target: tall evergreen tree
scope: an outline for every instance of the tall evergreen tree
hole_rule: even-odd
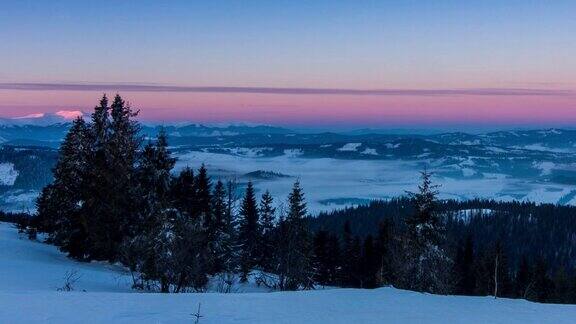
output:
[[[287,217],[280,222],[279,236],[276,242],[276,246],[278,265],[279,289],[286,290],[309,289],[313,287],[313,275],[311,254],[312,250],[310,235],[304,218],[308,215],[303,191],[298,180],[294,185],[288,199],[289,206]]]
[[[173,182],[172,190],[172,194],[171,194],[175,207],[180,210],[190,218],[199,219],[196,217],[196,191],[194,171],[190,167],[186,167],[180,171],[180,172]]]
[[[257,254],[259,251],[260,238],[259,215],[254,188],[252,182],[248,182],[245,194],[240,211],[239,237],[238,237],[241,249],[240,262],[241,281],[246,282],[251,270],[259,262],[259,255]]]
[[[269,191],[266,191],[262,196],[260,201],[259,208],[260,231],[261,235],[259,246],[260,250],[257,254],[260,256],[259,265],[263,270],[268,271],[272,270],[272,262],[274,250],[274,244],[275,214],[276,210],[273,206],[273,198]]]
[[[212,185],[206,168],[204,164],[202,164],[195,178],[194,182],[196,194],[196,205],[193,211],[195,212],[197,217],[199,217],[203,220],[205,228],[209,229],[213,228],[211,223],[214,221],[213,216],[211,212],[211,205],[212,201],[211,192],[211,187]]]
[[[94,111],[91,116],[92,126],[91,124],[92,134],[92,143],[94,147],[94,150],[102,150],[107,144],[109,140],[110,134],[110,109],[108,99],[106,95],[104,94],[99,103],[99,105],[94,108]]]
[[[112,106],[108,108],[108,102],[105,96],[101,101],[100,106],[96,107],[92,117],[92,153],[89,159],[90,169],[86,178],[87,183],[84,200],[83,212],[86,216],[88,231],[91,243],[90,258],[114,261],[118,256],[118,249],[124,237],[130,234],[130,228],[134,221],[137,202],[136,197],[132,189],[135,187],[133,182],[137,151],[140,143],[137,134],[138,130],[137,123],[131,120],[135,115],[119,96],[116,96]]]
[[[226,196],[226,191],[224,183],[218,179],[212,195],[212,212],[214,219],[214,223],[211,225],[215,228],[209,232],[214,232],[215,236],[213,242],[213,249],[215,253],[214,258],[214,267],[211,272],[213,273],[222,272],[229,272],[233,270],[233,234],[232,229],[227,222],[226,213],[227,213]]]
[[[444,228],[439,216],[435,209],[439,186],[432,184],[431,173],[424,170],[421,174],[421,183],[418,188],[418,192],[409,194],[414,202],[415,212],[411,217],[406,218],[406,232],[405,251],[407,258],[402,274],[405,286],[420,291],[425,291],[435,293],[447,293],[450,289],[446,268],[450,268],[450,260],[442,246],[444,242]]]
[[[144,215],[139,220],[144,224],[151,221],[156,226],[156,222],[160,219],[159,215],[172,206],[172,179],[171,172],[175,164],[175,160],[168,149],[167,139],[165,133],[161,131],[155,143],[149,142],[145,147],[141,155],[141,160],[137,171],[138,189],[138,194],[142,197],[139,208]],[[143,230],[149,230],[151,226],[149,226]]]
[[[83,180],[88,169],[87,160],[90,153],[88,128],[83,119],[77,118],[73,123],[60,148],[58,161],[53,171],[55,181],[44,189],[38,201],[38,213],[36,221],[41,231],[49,233],[50,240],[73,258],[83,258],[87,247],[87,241],[86,220],[80,211],[83,202],[81,193],[84,185]]]

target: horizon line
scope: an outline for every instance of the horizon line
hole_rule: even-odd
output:
[[[576,91],[570,90],[535,89],[531,88],[454,88],[420,89],[403,88],[381,89],[335,88],[276,87],[216,86],[185,86],[154,84],[126,83],[66,83],[48,82],[40,83],[32,82],[25,83],[14,82],[10,83],[0,83],[0,90],[39,91],[115,91],[138,92],[165,92],[188,93],[237,93],[283,95],[341,95],[364,96],[576,96]]]

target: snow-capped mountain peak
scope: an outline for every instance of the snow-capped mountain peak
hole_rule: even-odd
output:
[[[55,124],[67,123],[78,117],[87,116],[84,112],[77,110],[62,110],[52,113],[34,113],[22,116],[7,118],[0,118],[0,125],[10,126],[14,125],[15,126],[29,125],[38,126],[47,126]]]

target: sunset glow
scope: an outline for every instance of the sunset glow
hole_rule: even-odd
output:
[[[89,111],[103,93],[120,93],[141,111],[140,118],[148,121],[244,122],[335,127],[372,127],[413,126],[432,127],[471,126],[573,126],[576,122],[576,46],[573,35],[576,26],[574,2],[532,3],[517,2],[515,6],[489,1],[476,4],[435,2],[426,4],[398,1],[370,2],[363,6],[352,6],[345,2],[320,2],[303,6],[287,2],[260,4],[254,7],[226,2],[192,3],[184,1],[168,8],[154,3],[98,2],[103,16],[95,19],[90,13],[94,5],[58,0],[56,4],[14,2],[0,12],[0,35],[4,41],[0,57],[0,117],[14,117],[63,111]],[[39,51],[45,56],[41,62],[33,58]],[[68,119],[80,114],[61,113]],[[54,11],[53,15],[42,15],[46,10]]]

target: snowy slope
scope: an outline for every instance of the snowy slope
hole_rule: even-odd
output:
[[[17,179],[19,173],[14,168],[14,164],[10,163],[0,163],[0,185],[8,186],[12,186],[16,180],[16,177]]]
[[[53,246],[28,240],[24,236],[20,237],[11,224],[0,223],[0,281],[0,293],[13,292],[19,293],[37,291],[48,292],[55,291],[63,285],[64,277],[68,271],[76,271],[80,277],[76,288],[81,291],[85,290],[91,292],[130,292],[131,282],[129,276],[122,268],[104,264],[75,262],[67,258]]]
[[[192,323],[199,303],[202,324],[215,323],[482,323],[571,323],[576,316],[576,306],[538,304],[520,300],[495,299],[488,297],[471,297],[437,296],[387,288],[373,290],[341,289],[295,292],[220,294],[216,293],[167,295],[147,293],[137,293],[129,291],[129,278],[120,267],[98,264],[80,264],[67,259],[53,247],[21,238],[9,224],[0,222],[0,323]],[[62,277],[69,270],[77,270],[81,277],[74,292],[59,292],[55,290],[62,284]]]

